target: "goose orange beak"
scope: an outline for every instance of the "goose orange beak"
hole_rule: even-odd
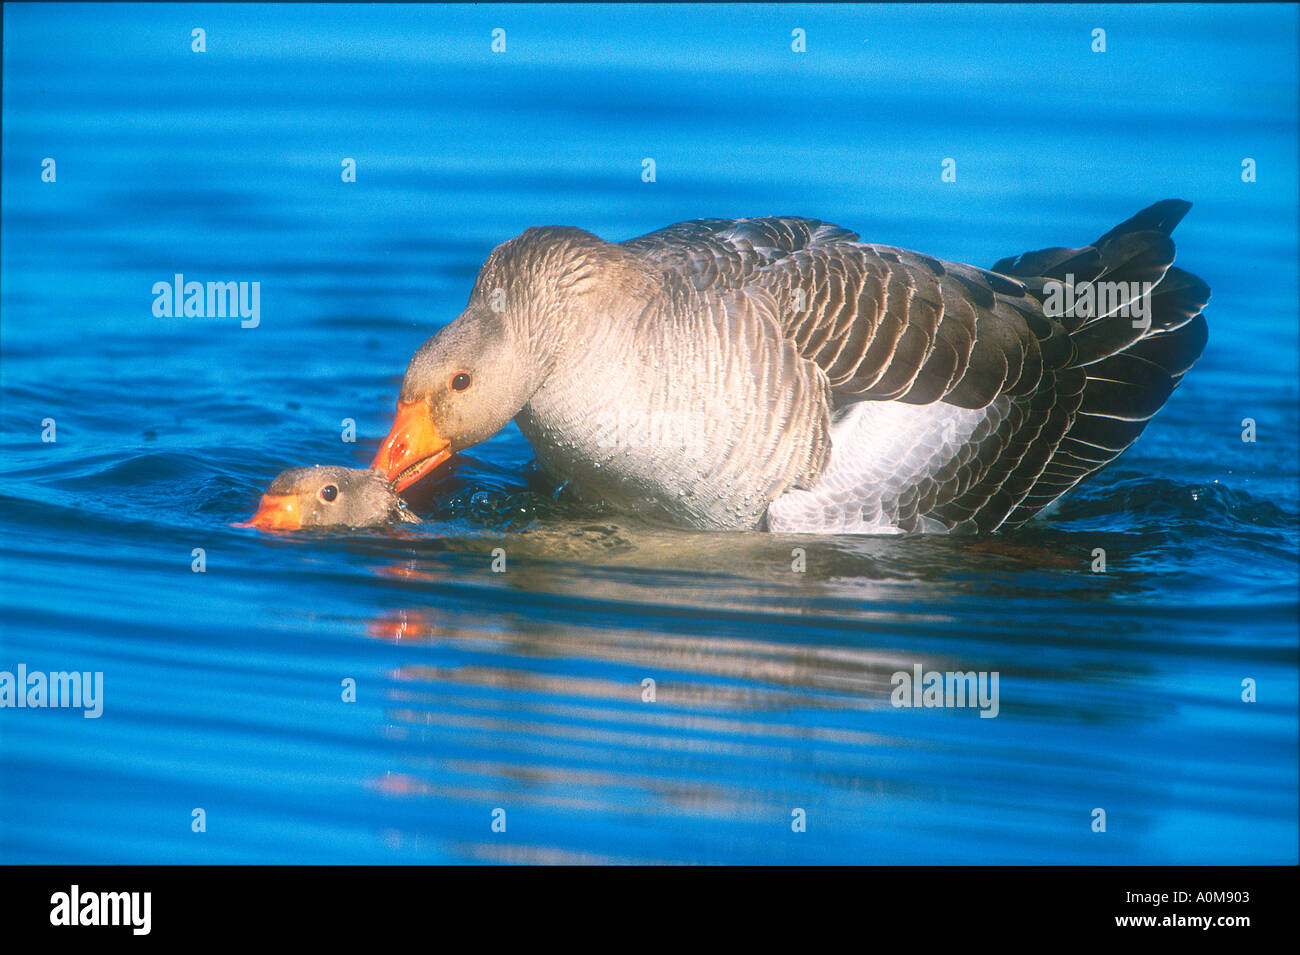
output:
[[[253,527],[265,530],[296,530],[302,528],[300,503],[296,495],[267,495],[262,496],[258,510],[247,523],[233,525],[239,527]]]
[[[424,400],[413,402],[398,402],[396,417],[390,432],[380,448],[371,466],[383,471],[399,492],[414,484],[451,457],[450,442],[441,436],[433,424],[429,402]]]

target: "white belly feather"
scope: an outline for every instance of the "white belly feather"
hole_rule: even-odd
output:
[[[841,533],[890,534],[903,532],[896,524],[899,500],[922,479],[933,474],[953,459],[984,420],[995,426],[1005,412],[1001,401],[982,409],[969,410],[942,403],[915,405],[892,401],[864,401],[846,407],[831,427],[831,449],[829,464],[812,489],[787,491],[770,504],[767,513],[769,530],[779,533]],[[920,531],[943,534],[947,529],[939,521],[922,517]]]

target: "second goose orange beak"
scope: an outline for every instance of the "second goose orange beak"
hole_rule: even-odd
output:
[[[258,511],[248,522],[232,525],[239,527],[251,527],[266,530],[296,530],[302,528],[301,503],[296,494],[274,495],[265,493],[261,498]]]
[[[396,490],[401,491],[414,484],[451,457],[450,442],[441,436],[432,423],[431,408],[428,401],[398,402],[396,417],[389,434],[382,444],[371,466],[384,471],[388,480],[394,482]]]

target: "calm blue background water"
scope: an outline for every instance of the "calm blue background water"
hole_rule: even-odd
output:
[[[105,714],[0,709],[0,861],[65,862],[687,861],[692,862],[1297,862],[1297,9],[1283,6],[835,8],[64,6],[4,6],[1,668],[104,671]],[[1136,447],[1037,526],[986,540],[820,538],[665,532],[551,503],[530,473],[531,451],[513,427],[474,451],[414,504],[433,519],[418,528],[274,537],[237,527],[274,473],[292,464],[368,462],[386,428],[408,355],[460,309],[490,248],[534,224],[573,224],[617,241],[689,217],[794,214],[828,219],[879,241],[979,265],[1044,245],[1082,245],[1150,202],[1172,196],[1196,203],[1177,235],[1180,263],[1213,286],[1207,354]],[[912,667],[1000,671],[1001,714],[892,708],[889,675]],[[198,280],[261,281],[261,324],[153,317],[151,286],[179,272]],[[791,573],[791,547],[807,548],[807,573]],[[488,570],[497,546],[510,554],[507,574]],[[957,159],[958,182],[939,181],[943,158]],[[1092,28],[1107,30],[1107,53],[1090,52]],[[1089,572],[1095,547],[1107,550],[1108,573]],[[357,159],[357,183],[340,182],[343,158]],[[190,52],[192,28],[206,29],[207,53]],[[791,809],[807,810],[807,833],[791,832]],[[57,182],[40,181],[42,158],[56,158]],[[506,53],[489,52],[494,27],[506,29]],[[1258,182],[1241,182],[1243,157],[1257,161]],[[56,419],[57,443],[40,441],[42,419]],[[793,28],[807,30],[807,53],[791,52]],[[193,808],[207,811],[207,832],[190,832]],[[1091,832],[1092,809],[1107,810],[1107,832]],[[506,833],[489,830],[494,808],[507,810]],[[356,419],[358,441],[340,440],[342,419]],[[657,182],[640,181],[644,157],[656,160]],[[657,680],[657,702],[641,701],[643,679]],[[1245,417],[1257,421],[1258,442],[1241,441]],[[1258,702],[1240,700],[1246,678],[1258,681]]]

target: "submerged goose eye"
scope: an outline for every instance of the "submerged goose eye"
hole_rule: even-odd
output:
[[[462,392],[468,389],[471,383],[471,378],[468,373],[460,372],[452,378],[450,386],[453,391]]]
[[[338,495],[338,489],[336,485],[332,484],[328,484],[321,488],[319,495],[320,499],[326,503],[333,503]]]

